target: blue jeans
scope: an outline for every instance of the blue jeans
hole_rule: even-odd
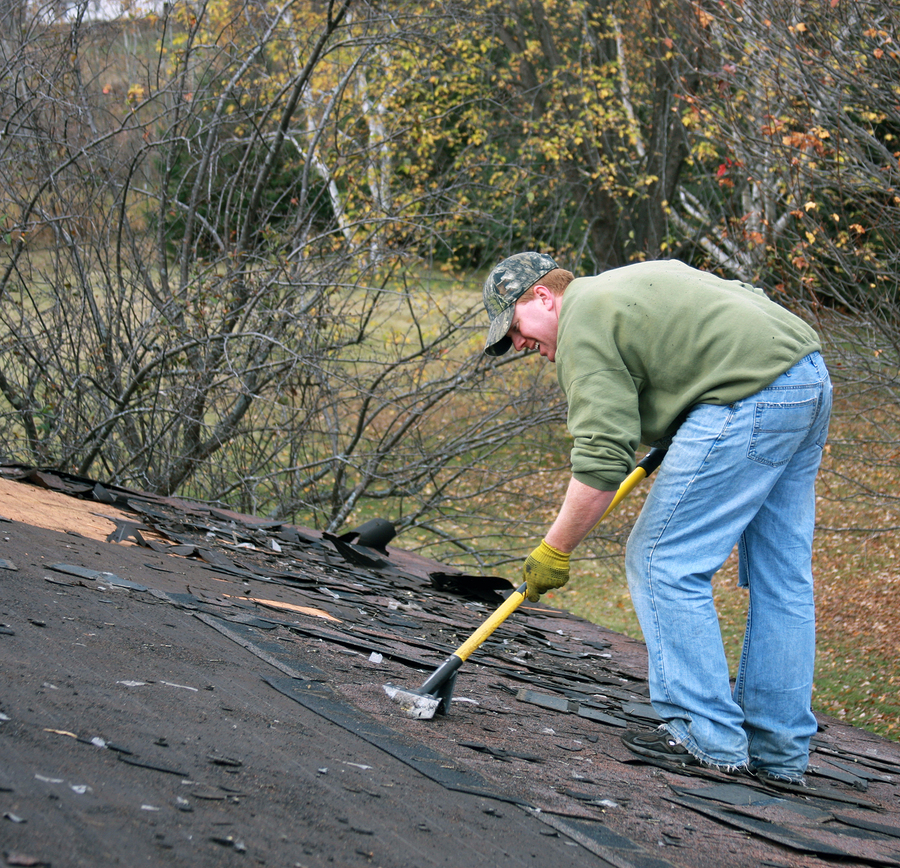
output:
[[[829,425],[833,389],[820,353],[812,353],[758,393],[729,405],[700,404],[693,408],[675,436],[628,541],[626,568],[630,591],[648,649],[650,698],[670,734],[701,760],[727,769],[746,765],[795,779],[806,770],[810,740],[818,725],[810,708],[815,654],[815,618],[811,561],[815,514],[814,484]],[[739,553],[739,585],[749,588],[749,607],[743,649],[733,692],[710,582],[737,544]]]

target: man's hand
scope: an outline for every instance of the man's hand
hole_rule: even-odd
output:
[[[527,558],[524,565],[523,576],[527,584],[526,598],[532,602],[537,602],[542,594],[552,589],[561,587],[569,580],[569,565],[570,555],[555,548],[543,541]]]

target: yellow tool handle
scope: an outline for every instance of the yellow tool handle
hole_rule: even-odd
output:
[[[519,606],[526,597],[527,583],[522,583],[454,653],[463,663]],[[592,530],[603,520],[634,487],[651,473],[660,464],[665,450],[652,450],[623,481],[610,504]]]
[[[617,491],[609,505],[595,525],[591,530],[592,533],[596,528],[606,517],[631,491],[640,482],[648,476],[652,469],[647,469],[643,464],[638,464],[635,468],[623,481]]]
[[[525,598],[527,584],[523,583],[520,587],[516,589],[470,637],[454,654],[465,662],[473,651],[477,649],[499,626],[512,612],[516,610]]]

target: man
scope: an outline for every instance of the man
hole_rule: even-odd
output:
[[[523,566],[530,601],[568,581],[570,553],[593,528],[634,463],[639,444],[669,446],[628,542],[625,571],[648,651],[651,702],[665,722],[656,733],[628,732],[622,740],[636,754],[732,771],[746,768],[770,784],[803,784],[815,719],[810,708],[815,647],[814,605],[811,560],[815,502],[814,485],[831,411],[831,385],[814,329],[748,284],[719,278],[676,261],[646,261],[577,280],[545,254],[530,252],[509,257],[492,270],[482,292],[491,323],[484,353],[497,356],[510,350],[536,350],[557,366],[558,380],[568,400],[568,426],[573,438],[572,477],[557,519]],[[747,629],[735,686],[732,691],[710,581],[737,544],[739,551],[739,584],[749,590]]]

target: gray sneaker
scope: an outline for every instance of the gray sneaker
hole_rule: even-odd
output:
[[[751,773],[760,783],[773,788],[785,790],[798,790],[813,789],[802,775],[798,777],[792,778],[785,775],[781,775],[762,769],[755,769]]]
[[[628,732],[621,736],[622,741],[628,749],[639,755],[665,761],[675,762],[684,765],[698,765],[700,761],[686,750],[671,734],[664,730],[658,730],[650,732]]]

